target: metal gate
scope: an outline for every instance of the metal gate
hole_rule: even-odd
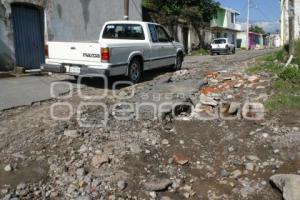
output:
[[[40,68],[41,63],[44,63],[45,56],[44,53],[44,24],[43,26],[44,19],[43,10],[37,8],[32,6],[20,4],[12,4],[12,9],[13,25],[15,48],[16,64],[27,69],[36,69]]]

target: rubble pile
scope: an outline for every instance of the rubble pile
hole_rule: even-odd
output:
[[[208,199],[213,200],[250,199],[281,199],[281,194],[276,193],[268,181],[270,177],[279,173],[299,173],[299,130],[300,124],[295,122],[285,126],[277,117],[267,118],[261,104],[270,96],[268,89],[271,77],[262,75],[250,76],[241,72],[217,71],[203,75],[201,71],[193,69],[175,72],[138,85],[135,98],[123,102],[140,101],[138,95],[169,92],[172,88],[171,100],[182,100],[177,93],[187,94],[189,103],[196,107],[191,111],[183,105],[175,112],[179,118],[173,118],[166,114],[163,118],[143,119],[135,118],[125,121],[114,118],[128,108],[122,104],[113,109],[109,109],[107,127],[79,127],[74,118],[66,122],[52,120],[47,116],[52,102],[47,102],[27,110],[16,110],[2,116],[0,133],[5,135],[0,142],[2,160],[0,172],[0,198],[7,200],[30,199],[69,199],[80,200],[101,199],[105,200],[146,199],[157,200]],[[295,186],[299,181],[297,176],[276,176],[271,179],[286,197],[292,198],[296,191]],[[103,109],[94,109],[83,112],[85,121],[101,121],[103,117]],[[121,102],[110,96],[106,101],[108,105]],[[129,88],[125,88],[120,91],[130,94]],[[151,102],[162,103],[163,99]],[[201,80],[201,87],[195,86]],[[17,123],[21,118],[23,123]],[[42,120],[34,120],[38,117]]]

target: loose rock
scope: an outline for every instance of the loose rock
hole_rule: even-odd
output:
[[[161,191],[166,190],[171,184],[172,186],[172,181],[171,181],[168,179],[164,179],[155,181],[151,182],[148,182],[144,184],[145,189],[149,191]]]
[[[99,155],[95,155],[92,159],[91,165],[96,168],[97,168],[101,167],[104,163],[108,163],[110,160],[110,159],[107,155],[103,154]]]
[[[284,200],[299,200],[300,198],[300,192],[299,188],[300,182],[300,177],[299,175],[287,174],[277,174],[279,175],[275,175],[270,178],[270,181],[275,184],[278,189],[282,192],[283,192],[283,196]]]

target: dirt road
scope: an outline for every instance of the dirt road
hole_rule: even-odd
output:
[[[259,105],[271,95],[270,82],[273,78],[266,74],[248,75],[244,73],[245,66],[254,62],[253,58],[275,51],[273,50],[261,50],[257,51],[241,51],[235,55],[187,57],[183,70],[174,73],[168,69],[145,73],[144,82],[131,87],[122,82],[114,91],[112,83],[123,79],[115,78],[106,91],[99,79],[84,80],[85,87],[61,98],[37,103],[30,106],[0,112],[0,198],[9,199],[15,197],[19,199],[152,199],[172,199],[176,200],[189,199],[282,199],[281,194],[269,185],[269,176],[279,173],[297,173],[299,169],[299,134],[300,120],[299,112],[286,111],[261,113]],[[101,96],[107,93],[104,98],[93,99],[93,96]],[[254,101],[256,105],[244,106]]]

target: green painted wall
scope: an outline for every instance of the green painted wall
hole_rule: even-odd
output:
[[[217,13],[217,19],[216,21],[218,26],[221,27],[225,27],[226,25],[226,23],[227,19],[226,21],[227,16],[226,15],[226,11],[223,9],[219,9]]]

